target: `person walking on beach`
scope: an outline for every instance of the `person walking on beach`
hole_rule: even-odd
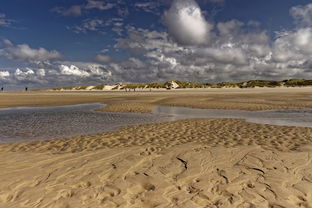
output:
[[[1,87],[1,92],[3,92],[4,91],[4,87]]]
[[[26,85],[25,89],[26,93],[28,91],[28,87]]]

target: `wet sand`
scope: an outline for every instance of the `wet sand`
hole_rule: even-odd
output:
[[[79,136],[66,139],[35,142],[24,142],[8,144],[0,144],[0,181],[0,207],[49,207],[60,208],[83,207],[257,207],[312,207],[312,165],[311,160],[312,128],[276,126],[250,123],[237,119],[188,119],[174,122],[123,127],[115,131],[85,136]],[[140,93],[58,93],[37,92],[33,93],[5,93],[0,95],[0,106],[45,105],[64,105],[92,102],[104,102],[110,104],[105,111],[136,112],[149,112],[156,105],[168,105],[207,108],[256,110],[275,109],[295,109],[312,107],[311,89],[307,88],[301,89],[219,89]]]

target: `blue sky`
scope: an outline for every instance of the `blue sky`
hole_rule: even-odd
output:
[[[24,85],[32,87],[53,87],[84,84],[88,85],[106,83],[164,81],[176,79],[204,82],[233,81],[252,79],[285,79],[295,77],[310,78],[312,69],[310,44],[312,44],[312,4],[306,0],[275,0],[268,2],[257,0],[158,0],[154,1],[96,0],[26,0],[2,0],[0,10],[0,84],[15,90]]]

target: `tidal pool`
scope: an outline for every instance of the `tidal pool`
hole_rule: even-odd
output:
[[[163,106],[157,106],[152,112],[157,115],[161,115],[172,116],[172,120],[191,118],[230,118],[243,119],[249,122],[263,124],[267,124],[285,126],[312,127],[312,109],[288,110],[268,110],[258,111],[236,110],[228,110],[206,109],[200,109],[183,107]]]
[[[123,126],[143,124],[164,122],[171,120],[167,116],[135,113],[120,113],[100,112],[95,110],[95,109],[104,107],[104,104],[84,104],[80,105],[75,105],[55,107],[21,107],[0,109],[0,142],[12,142],[24,140],[42,140],[54,138],[63,138],[80,135],[93,134],[101,132],[110,131],[119,127]]]
[[[95,104],[88,104],[53,107],[20,107],[0,109],[0,142],[8,142],[38,140],[43,140],[55,138],[64,138],[74,136],[92,134],[113,130],[119,127],[133,125],[157,123],[192,118],[234,118],[243,119],[249,122],[265,124],[291,126],[312,127],[312,109],[296,110],[279,110],[257,111],[233,110],[223,110],[199,109],[180,107],[159,106],[154,109],[152,113],[129,113],[99,112],[94,109],[105,107],[105,105],[97,103]]]

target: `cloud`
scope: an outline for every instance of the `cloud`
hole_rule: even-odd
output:
[[[205,19],[198,4],[193,0],[174,0],[169,10],[165,11],[163,18],[164,23],[167,27],[170,35],[179,43],[183,45],[192,45],[207,44],[209,40],[210,36],[210,32],[213,26],[208,22]]]
[[[291,15],[294,19],[296,24],[297,24],[300,26],[312,26],[312,3],[308,4],[303,6],[301,5],[293,7],[290,9],[290,13]]]
[[[40,77],[44,77],[46,74],[45,69],[41,69],[43,68],[39,69],[36,71],[36,75]]]
[[[86,33],[88,31],[100,31],[101,29],[102,28],[106,26],[106,24],[103,20],[99,19],[85,19],[87,20],[83,20],[82,24],[78,26],[70,27],[68,28],[74,31],[76,33]]]
[[[240,32],[242,26],[244,26],[244,23],[237,20],[231,20],[227,22],[221,22],[217,24],[217,28],[220,34],[224,36],[231,35],[231,34]]]
[[[64,65],[60,65],[60,70],[61,74],[68,75],[72,75],[82,77],[88,77],[90,74],[89,73],[85,71],[80,69],[77,67],[73,65],[69,66]]]
[[[212,59],[210,60],[214,63],[230,64],[238,66],[241,65],[245,65],[247,62],[248,57],[242,49],[238,47],[224,47],[220,48],[207,48],[202,50],[198,50],[198,54],[199,53],[208,59]]]
[[[311,55],[312,53],[312,28],[303,28],[290,35],[290,37],[292,41],[292,45],[296,47],[294,49],[299,51],[308,55]]]
[[[1,82],[12,83],[30,83],[35,86],[56,86],[123,82],[147,82],[154,81],[181,80],[207,82],[236,81],[255,79],[262,79],[281,80],[295,77],[304,78],[312,76],[312,26],[307,23],[307,12],[302,12],[309,8],[309,5],[299,7],[301,12],[292,16],[298,21],[297,26],[291,30],[278,31],[277,36],[271,37],[269,32],[260,28],[259,23],[252,21],[243,22],[235,19],[223,22],[209,23],[204,17],[197,3],[191,0],[174,0],[169,8],[162,17],[163,22],[169,30],[156,30],[123,25],[123,19],[115,18],[110,20],[94,19],[84,20],[77,31],[82,32],[108,30],[118,26],[125,31],[117,38],[113,48],[107,46],[110,50],[101,51],[90,63],[64,61],[58,60],[55,56],[55,52],[44,49],[34,49],[27,45],[14,45],[8,40],[3,40],[0,56],[16,60],[28,61],[30,66],[18,69],[1,69],[0,76]],[[116,61],[111,55],[115,53],[123,54]],[[140,3],[140,9],[149,6]],[[304,13],[301,18],[297,18],[299,13]]]
[[[4,80],[8,78],[10,75],[9,71],[0,71],[0,80]]]
[[[62,57],[60,53],[54,50],[50,51],[49,51],[43,48],[34,49],[29,46],[30,45],[24,44],[14,45],[12,42],[6,39],[2,39],[2,47],[0,47],[0,57],[18,61],[33,62],[40,62],[59,59]]]
[[[106,10],[111,9],[116,6],[114,5],[116,4],[110,3],[106,3],[102,1],[92,0],[88,0],[86,5],[83,7],[86,9],[93,9]]]
[[[112,31],[116,32],[119,35],[121,35],[123,31],[123,24],[122,19],[118,18],[112,18],[108,20],[103,21],[105,20],[100,19],[96,18],[98,19],[84,19],[80,25],[73,26],[71,27],[67,27],[67,29],[71,30],[76,33],[86,33],[91,31],[92,32],[99,32],[104,34],[107,29],[107,27],[110,27]]]
[[[97,82],[101,80],[115,82],[142,82],[174,80],[174,79],[205,82],[238,81],[253,79],[274,79],[281,80],[295,77],[304,78],[312,75],[312,27],[307,24],[298,24],[296,28],[292,30],[279,32],[278,36],[271,38],[266,30],[261,29],[256,21],[248,21],[244,22],[233,19],[225,22],[219,22],[214,25],[205,20],[199,7],[195,1],[187,0],[174,0],[169,8],[162,17],[163,22],[168,29],[167,31],[159,31],[128,26],[124,27],[126,36],[117,37],[113,50],[123,53],[125,58],[115,61],[109,53],[100,53],[93,60],[100,64],[66,63],[58,63],[57,67],[45,68],[45,78],[40,78],[38,69],[34,70],[34,75],[39,80],[48,80],[59,84],[68,82],[83,83]],[[99,24],[86,24],[84,31],[100,31],[105,27],[113,27],[115,23],[123,21],[104,21]]]
[[[120,6],[120,4],[117,10],[117,12],[119,16],[124,18],[129,15],[130,12],[129,11],[128,7],[124,6]]]
[[[24,69],[17,68],[14,73],[9,82],[7,80],[7,84],[8,83],[19,85],[23,84],[21,85],[38,84],[43,85],[47,83],[47,80],[44,79],[43,76],[37,74],[39,70],[32,69],[28,67],[27,67]]]
[[[301,28],[296,31],[292,32],[286,32],[281,36],[276,39],[273,45],[273,51],[272,58],[277,61],[281,62],[292,61],[290,60],[295,60],[303,62],[308,59],[312,54],[312,28]]]
[[[85,10],[97,9],[100,10],[108,10],[113,8],[117,5],[113,3],[106,3],[102,1],[96,0],[87,0],[85,4],[75,5],[70,6],[69,8],[59,7],[54,7],[51,11],[59,14],[63,16],[68,16],[77,17],[82,15]]]
[[[16,78],[19,80],[30,80],[33,74],[34,76],[35,72],[31,69],[30,68],[26,68],[26,71],[23,71],[18,68],[17,68],[14,74],[15,75],[15,79]]]
[[[58,7],[53,8],[52,11],[57,13],[63,16],[68,16],[77,17],[81,15],[82,13],[82,9],[84,8],[80,5],[74,5],[68,8]]]
[[[58,67],[57,71],[56,73],[60,75],[68,75],[70,78],[90,80],[98,80],[105,79],[112,76],[110,75],[112,75],[111,71],[106,68],[105,65],[93,63],[75,62],[62,62]]]
[[[101,83],[113,83],[116,81],[111,72],[105,65],[90,62],[73,62],[63,61],[61,62],[57,61],[49,65],[45,63],[41,64],[44,68],[37,67],[35,64],[31,67],[27,67],[11,68],[4,70],[0,71],[0,77],[1,83],[7,86],[12,86],[16,89],[20,88],[20,86],[27,86],[33,89],[34,88],[66,86],[81,85],[93,85]]]
[[[142,10],[149,13],[160,14],[160,12],[158,10],[161,4],[161,2],[159,1],[149,1],[147,2],[136,2],[134,5],[135,8],[141,10]]]
[[[114,60],[111,56],[99,54],[100,55],[98,55],[93,59],[97,62],[102,63],[107,63],[114,62]]]
[[[15,22],[13,20],[6,18],[6,15],[2,13],[0,13],[0,27],[7,27],[11,25],[13,23],[11,22]]]
[[[175,39],[171,39],[173,33],[154,31],[132,27],[127,28],[128,38],[119,38],[115,46],[116,49],[121,49],[129,55],[136,58],[129,58],[121,62],[108,64],[111,68],[113,75],[119,77],[123,80],[140,81],[163,81],[175,79],[198,81],[204,82],[229,81],[239,81],[253,79],[287,79],[295,77],[304,78],[312,75],[312,61],[310,61],[312,54],[312,27],[299,27],[294,30],[281,32],[277,37],[271,39],[266,30],[261,30],[258,24],[249,21],[243,22],[236,20],[229,20],[231,21],[217,23],[214,30],[211,33],[209,44],[182,44]]]

